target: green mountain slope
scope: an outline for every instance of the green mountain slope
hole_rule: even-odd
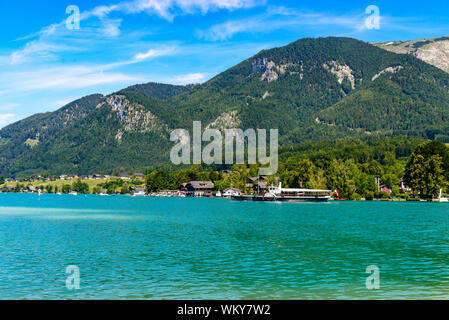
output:
[[[191,128],[193,121],[201,120],[204,128],[279,128],[281,135],[281,142],[283,146],[313,140],[332,140],[338,138],[365,138],[402,135],[447,139],[445,131],[449,124],[446,114],[449,109],[449,75],[442,71],[410,55],[396,54],[354,39],[344,38],[301,39],[287,46],[263,51],[201,85],[187,86],[174,86],[150,83],[127,88],[107,97],[85,98],[88,106],[69,122],[61,126],[61,120],[51,133],[41,134],[37,144],[35,131],[21,131],[21,126],[42,128],[42,115],[35,116],[1,130],[0,163],[0,175],[16,175],[47,171],[54,173],[108,173],[139,170],[169,163],[169,133],[176,128]],[[12,140],[20,145],[20,151],[12,147]]]
[[[58,135],[60,131],[71,126],[79,120],[87,116],[94,109],[96,105],[102,101],[104,97],[101,95],[91,95],[75,101],[54,112],[50,112],[41,114],[37,114],[25,119],[12,124],[0,130],[1,143],[0,144],[0,166],[4,172],[8,173],[10,167],[17,171],[17,165],[16,160],[20,158],[24,155],[30,153],[44,141],[51,139]],[[19,170],[27,169],[30,164],[23,164]]]
[[[324,110],[319,113],[319,118],[322,123],[334,126],[341,126],[371,134],[384,135],[393,135],[410,134],[433,139],[437,134],[440,139],[449,141],[449,136],[446,129],[449,121],[449,85],[447,73],[430,66],[417,63],[416,59],[410,56],[401,56],[401,61],[398,61],[396,66],[386,69],[359,89],[333,106]]]

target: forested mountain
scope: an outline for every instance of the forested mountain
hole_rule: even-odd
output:
[[[302,39],[284,47],[263,51],[201,85],[175,86],[153,83],[133,86],[106,97],[98,95],[81,99],[53,113],[34,116],[0,130],[0,175],[16,175],[47,172],[54,173],[108,173],[137,171],[169,163],[169,151],[172,144],[169,140],[170,131],[177,128],[191,128],[193,121],[200,120],[204,127],[227,128],[251,128],[280,129],[282,146],[309,141],[330,141],[347,138],[369,139],[375,137],[406,135],[449,141],[449,118],[449,74],[410,55],[392,53],[370,44],[348,38],[321,38],[317,39]]]

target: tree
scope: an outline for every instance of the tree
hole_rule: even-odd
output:
[[[67,194],[71,192],[71,186],[67,184],[66,184],[62,186],[62,193]]]
[[[361,194],[359,195],[365,196],[365,198],[370,198],[371,193],[372,194],[374,198],[374,194],[378,189],[378,187],[375,180],[375,176],[369,175],[363,172],[359,172],[359,173],[355,178],[355,182],[357,191]]]
[[[429,142],[419,145],[411,156],[406,168],[405,176],[405,180],[415,193],[419,193],[422,198],[435,198],[439,193],[440,189],[447,185],[447,176],[448,172],[445,168],[449,167],[449,155],[448,148],[443,143],[436,141]]]
[[[329,188],[333,190],[336,189],[338,190],[340,197],[344,198],[351,199],[356,190],[356,186],[354,177],[358,174],[358,169],[353,160],[348,160],[344,162],[343,160],[338,160],[334,159],[331,163],[327,176],[327,183]]]
[[[444,172],[443,167],[444,163],[442,157],[438,155],[432,155],[425,163],[424,172],[426,173],[425,180],[425,187],[424,194],[429,197],[433,198],[439,195],[440,191],[442,188],[445,181],[443,173]]]
[[[46,189],[47,193],[53,193],[53,186],[49,184],[50,185],[46,185],[45,187],[45,191]]]
[[[221,192],[225,190],[230,187],[230,185],[229,181],[224,180],[220,180],[215,182],[215,190],[217,191],[221,191]]]
[[[324,171],[323,169],[318,169],[316,173],[312,176],[310,182],[309,181],[311,189],[316,189],[323,190],[327,188],[326,184],[326,180],[325,176]]]
[[[398,185],[399,183],[399,178],[394,174],[386,174],[381,177],[381,183],[386,185],[391,188]]]
[[[437,141],[433,141],[425,143],[419,145],[414,152],[411,157],[413,158],[413,154],[416,155],[422,155],[426,159],[428,159],[434,155],[439,155],[442,159],[442,167],[445,172],[446,180],[449,180],[449,150],[444,143]]]
[[[72,186],[72,191],[82,194],[88,194],[89,192],[89,185],[86,183],[84,183],[80,180],[82,179],[79,179],[73,183]]]
[[[384,174],[384,170],[381,164],[375,160],[369,163],[363,164],[362,168],[365,173],[374,176],[381,176]]]
[[[422,198],[432,198],[438,195],[445,181],[442,166],[442,157],[438,155],[434,155],[427,159],[423,156],[419,154],[413,154],[407,170],[407,182],[412,189],[420,194]]]
[[[286,187],[295,188],[303,187],[306,188],[311,188],[311,181],[314,175],[315,167],[313,163],[308,159],[302,160],[298,162],[294,162],[293,159],[289,159],[286,165],[287,171],[282,178],[283,183]]]
[[[148,192],[158,192],[162,190],[168,190],[177,188],[180,186],[174,186],[174,180],[171,176],[171,175],[166,172],[162,170],[156,170],[146,176],[146,187]]]
[[[120,192],[122,195],[127,194],[131,193],[130,192],[130,186],[126,183],[125,182],[121,188],[121,192]]]

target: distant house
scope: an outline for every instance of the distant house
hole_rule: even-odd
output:
[[[400,180],[401,184],[400,191],[402,193],[408,193],[412,191],[411,188],[406,185],[404,179],[402,179]]]
[[[134,187],[130,189],[133,191],[133,195],[136,196],[144,196],[145,194],[145,189],[140,187]]]
[[[94,174],[92,177],[92,179],[97,180],[98,180],[102,179],[102,175],[98,174]]]
[[[134,173],[133,176],[135,176],[137,179],[142,180],[143,180],[144,176],[144,174],[140,173]]]
[[[79,177],[83,180],[85,180],[89,179],[89,176],[85,175],[83,175]]]
[[[66,175],[61,175],[60,174],[59,179],[64,180],[65,180],[69,177]]]
[[[179,189],[179,191],[183,192],[187,192],[187,187],[188,183],[185,183],[181,184],[181,185]]]
[[[241,194],[241,190],[234,188],[229,188],[225,190],[224,189],[223,196],[224,197],[240,196]]]
[[[260,181],[262,182],[257,182],[257,183],[253,185],[253,191],[255,192],[259,192],[266,191],[268,186],[268,183],[264,181]]]
[[[105,175],[103,178],[107,180],[110,179],[110,175]],[[100,179],[101,179],[101,178],[100,177]]]
[[[385,192],[389,194],[393,193],[392,192],[392,190],[389,186],[385,185],[381,185],[383,186],[380,186],[380,190],[381,192]]]
[[[67,175],[67,178],[70,179],[78,179],[79,178],[78,175],[74,174],[71,174]]]
[[[378,191],[381,192],[386,192],[386,193],[390,194],[392,193],[392,189],[389,186],[385,185],[381,185],[380,177],[375,177],[375,181],[378,187]]]
[[[120,174],[119,173],[118,178],[125,180],[130,180],[130,175],[126,174]]]
[[[27,187],[27,190],[30,192],[36,192],[38,189],[35,187],[31,185]]]
[[[213,195],[213,191],[215,186],[213,182],[209,181],[192,181],[188,183],[187,183],[185,188],[186,188],[187,195],[193,197],[210,197]]]

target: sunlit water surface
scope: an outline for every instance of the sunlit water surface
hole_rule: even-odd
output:
[[[54,195],[0,194],[0,299],[447,299],[449,295],[449,204],[356,202],[339,202],[324,204],[248,203],[217,199],[148,198]],[[71,291],[66,288],[66,267],[74,264],[80,268],[80,290]],[[365,283],[368,276],[366,269],[370,264],[380,268],[380,290],[368,290]]]

